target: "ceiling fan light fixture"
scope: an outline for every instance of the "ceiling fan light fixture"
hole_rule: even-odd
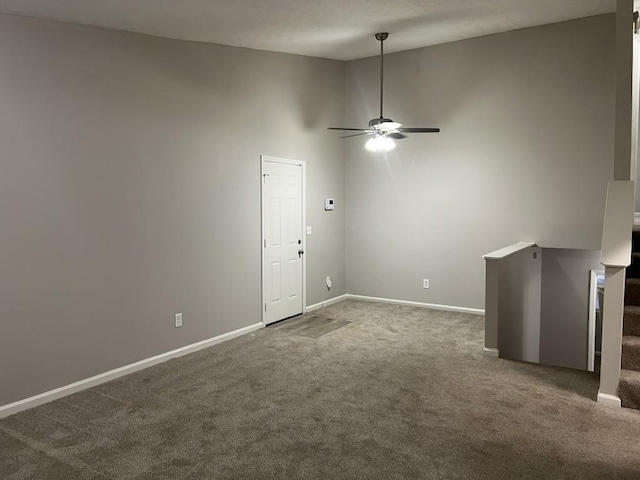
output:
[[[388,152],[394,149],[396,146],[395,142],[390,138],[385,135],[376,135],[368,140],[365,145],[366,149],[373,152]]]

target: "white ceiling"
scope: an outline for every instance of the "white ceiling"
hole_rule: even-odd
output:
[[[13,14],[116,29],[178,39],[206,42],[343,60],[348,60],[376,55],[380,47],[372,35],[379,31],[388,31],[391,35],[385,46],[388,53],[516,29],[615,11],[616,0],[237,0],[0,0],[0,13]]]

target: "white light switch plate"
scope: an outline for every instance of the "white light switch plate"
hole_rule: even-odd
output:
[[[311,235],[312,233],[312,227],[307,225],[306,230],[307,235]]]

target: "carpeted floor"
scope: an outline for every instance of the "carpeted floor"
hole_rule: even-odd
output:
[[[640,411],[609,408],[594,402],[598,381],[592,374],[483,357],[483,316],[348,300],[313,314],[351,323],[314,339],[270,327],[0,421],[0,479],[251,479],[284,478],[361,479],[474,478],[509,479],[573,478],[577,479],[640,478]]]

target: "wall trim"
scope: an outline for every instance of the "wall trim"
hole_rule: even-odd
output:
[[[344,294],[339,296],[338,296],[306,307],[306,312],[311,312],[331,305],[345,300],[348,298],[348,294]]]
[[[495,348],[482,347],[482,354],[485,356],[498,358],[499,356],[499,350]]]
[[[148,368],[157,364],[195,352],[251,332],[261,329],[265,326],[260,322],[205,340],[164,353],[87,378],[31,397],[8,404],[0,407],[0,419],[20,412],[107,382],[132,373]]]
[[[598,391],[597,398],[597,402],[612,407],[621,408],[621,401],[619,397],[613,395],[601,393],[602,392]]]
[[[435,304],[425,303],[412,301],[392,299],[379,297],[368,296],[349,294],[344,295],[348,299],[352,299],[402,305],[411,306],[441,310],[451,311],[463,313],[468,313],[482,315],[486,314],[484,309],[483,309]]]
[[[634,225],[640,225],[640,212],[634,212]]]

